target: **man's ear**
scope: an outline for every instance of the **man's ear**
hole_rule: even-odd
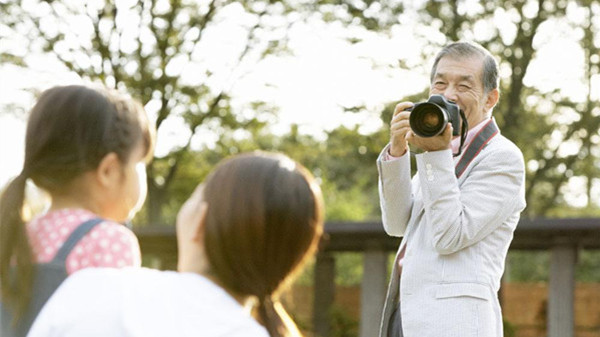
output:
[[[198,212],[199,212],[196,223],[190,224],[194,227],[190,229],[193,234],[192,240],[199,244],[203,244],[204,240],[204,234],[208,205],[206,202],[202,202],[200,206]]]
[[[108,187],[113,186],[120,183],[122,172],[121,162],[116,153],[112,152],[103,157],[95,171],[96,179],[99,184],[103,187]]]
[[[486,103],[486,107],[488,111],[494,107],[498,102],[499,98],[499,90],[496,88],[488,92],[487,97]]]

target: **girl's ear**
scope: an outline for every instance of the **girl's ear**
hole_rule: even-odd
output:
[[[203,245],[204,239],[204,232],[208,207],[208,205],[206,202],[202,202],[199,208],[198,213],[197,220],[192,224],[193,228],[190,229],[193,234],[193,238],[192,236],[193,241],[198,244]]]
[[[118,186],[121,182],[122,174],[123,174],[121,162],[116,153],[112,152],[103,157],[95,171],[96,181],[103,187],[107,187]]]

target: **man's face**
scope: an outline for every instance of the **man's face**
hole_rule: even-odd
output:
[[[482,78],[483,66],[483,59],[479,57],[458,58],[450,56],[445,56],[440,59],[430,87],[430,95],[439,94],[456,103],[465,113],[470,128],[478,124],[489,116],[489,111],[495,102],[490,103],[488,98],[489,93],[485,94],[484,91]]]

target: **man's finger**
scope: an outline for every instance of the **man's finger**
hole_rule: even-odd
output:
[[[392,130],[396,130],[402,128],[409,128],[410,126],[410,124],[408,120],[406,119],[399,119],[401,120],[395,121],[391,124],[391,128]]]
[[[452,139],[453,132],[453,128],[450,122],[446,126],[446,128],[443,133],[443,137],[446,139]]]
[[[393,116],[395,116],[401,112],[406,110],[407,109],[412,107],[413,105],[414,107],[414,103],[410,102],[401,102],[396,105]]]

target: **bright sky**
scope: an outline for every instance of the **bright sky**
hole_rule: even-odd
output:
[[[306,24],[296,24],[289,33],[292,56],[269,57],[257,64],[251,64],[225,79],[220,85],[232,87],[234,103],[240,105],[255,100],[271,102],[280,108],[279,122],[273,125],[273,132],[284,134],[292,123],[300,125],[301,132],[319,136],[341,124],[351,127],[359,124],[364,134],[381,127],[379,113],[385,104],[422,90],[428,83],[427,75],[429,64],[407,71],[397,69],[398,58],[412,62],[418,59],[423,45],[413,37],[416,29],[429,29],[425,27],[416,27],[408,18],[404,25],[395,27],[389,37],[356,29],[349,35],[362,38],[364,42],[351,44],[340,38],[349,34],[346,28],[338,24],[326,24],[313,19]],[[581,80],[583,73],[582,61],[583,53],[577,43],[580,37],[565,21],[547,23],[534,42],[538,51],[537,59],[532,64],[525,79],[526,86],[535,86],[544,91],[558,89],[576,100],[583,100],[585,91]],[[25,71],[9,65],[0,66],[0,104],[14,104],[27,110],[33,105],[32,96],[27,90],[43,90],[55,85],[81,83],[81,79],[65,70],[58,62],[46,57],[33,56],[30,60],[33,67]],[[0,156],[3,160],[0,166],[0,186],[19,172],[22,164],[24,135],[24,114],[14,115],[0,115]],[[232,18],[238,18],[240,9],[230,9],[229,18],[215,27],[204,48],[216,51],[211,55],[206,55],[204,61],[224,69],[229,66],[227,56],[231,54],[231,41],[242,32]],[[166,123],[158,138],[157,155],[165,154],[174,145],[181,143],[181,122],[175,118]],[[344,113],[343,108],[364,104],[369,112],[356,114]],[[182,65],[178,70],[182,75],[193,73],[194,65]],[[204,139],[193,143],[210,143],[216,139]],[[595,88],[600,88],[600,78],[594,78]],[[150,104],[146,108],[151,115],[156,109]],[[493,25],[502,26],[504,22],[500,19]],[[571,20],[577,20],[578,13],[573,13]],[[485,27],[481,27],[478,34],[485,34]],[[500,29],[505,32],[510,36],[510,29]]]

